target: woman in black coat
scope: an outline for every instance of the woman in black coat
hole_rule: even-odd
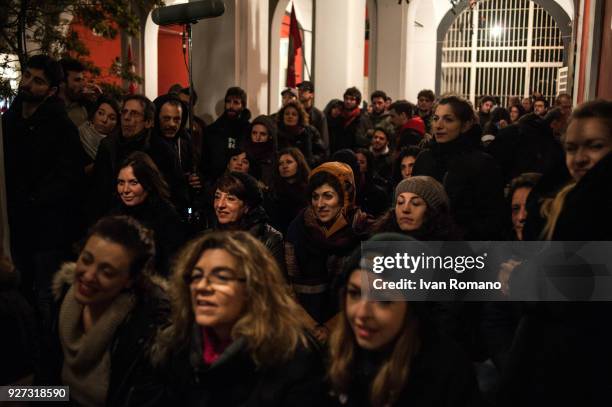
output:
[[[70,398],[79,405],[102,406],[156,405],[163,389],[160,383],[156,383],[147,355],[157,329],[166,324],[169,313],[169,306],[164,290],[150,278],[155,250],[151,232],[131,218],[123,216],[103,218],[91,228],[76,263],[66,263],[55,276],[53,282],[53,292],[59,305],[59,312],[54,328],[57,340],[55,349],[45,353],[44,373],[39,383],[70,386]]]
[[[263,244],[248,233],[241,231],[208,233],[193,241],[185,248],[175,269],[173,279],[172,325],[160,333],[151,358],[167,384],[165,405],[224,407],[252,407],[316,406],[323,405],[325,395],[323,362],[316,346],[308,336],[300,315],[300,309],[288,292],[284,279],[275,261]]]
[[[503,229],[504,187],[500,171],[492,157],[479,150],[480,130],[475,124],[474,112],[470,103],[456,95],[439,99],[432,120],[432,128],[434,139],[425,151],[418,156],[413,169],[413,175],[430,175],[443,184],[450,200],[451,214],[466,240],[493,240],[501,238],[501,233]]]
[[[308,180],[310,172],[310,168],[303,154],[298,148],[291,147],[281,150],[277,155],[277,160],[275,165],[273,182],[266,194],[264,205],[269,216],[271,225],[285,235],[290,224],[300,212],[304,208],[308,205],[309,201],[307,194]]]
[[[322,162],[325,157],[325,149],[323,145],[321,137],[317,129],[309,124],[308,115],[301,104],[296,101],[291,101],[284,105],[277,114],[278,126],[278,148],[283,149],[289,147],[298,147],[304,155],[309,165],[313,167]]]
[[[403,301],[376,301],[361,293],[369,291],[366,281],[372,281],[373,276],[363,269],[362,260],[366,257],[359,248],[351,256],[339,280],[340,292],[340,317],[331,335],[328,375],[333,391],[335,406],[479,406],[478,389],[471,364],[467,356],[456,344],[439,333],[430,322],[428,304]],[[385,234],[382,238],[386,241],[406,240],[408,238],[392,234]]]
[[[280,268],[284,271],[284,258],[283,235],[269,224],[269,219],[262,205],[263,197],[258,181],[250,175],[237,172],[230,172],[219,179],[215,186],[213,206],[215,216],[213,223],[213,230],[238,230],[247,231],[265,245],[277,261]]]
[[[274,173],[275,157],[277,149],[277,128],[273,119],[264,115],[260,115],[252,121],[250,135],[244,142],[243,149],[253,161],[254,172],[248,172],[259,180],[265,185],[269,187],[273,181]]]
[[[163,276],[168,276],[172,258],[178,249],[186,240],[186,234],[185,227],[169,199],[168,187],[156,166],[148,155],[142,152],[134,152],[121,164],[117,179],[117,196],[115,207],[109,213],[113,215],[124,215],[131,216],[153,231],[156,247],[156,254],[155,261],[156,271]]]

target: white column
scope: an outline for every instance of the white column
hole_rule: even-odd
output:
[[[365,14],[366,0],[317,0],[315,7],[315,40],[314,81],[316,98],[315,103],[318,108],[324,108],[328,101],[334,98],[341,98],[345,90],[349,87],[354,86],[363,91],[364,72],[365,24]],[[364,99],[369,95],[363,95]]]

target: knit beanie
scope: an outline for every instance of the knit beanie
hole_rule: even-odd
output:
[[[449,200],[443,186],[435,179],[429,176],[415,176],[402,180],[396,187],[394,197],[394,203],[400,194],[408,192],[414,193],[423,199],[429,207],[436,210],[442,207],[449,208]]]

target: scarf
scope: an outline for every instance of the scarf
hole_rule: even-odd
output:
[[[299,135],[301,135],[304,130],[304,127],[299,125],[292,126],[284,125],[283,128],[284,132],[289,135],[295,140]]]
[[[304,223],[307,233],[311,239],[318,243],[322,247],[329,249],[342,249],[348,247],[352,247],[358,239],[357,235],[353,231],[344,214],[341,212],[335,220],[333,224],[328,228],[320,224],[311,206],[308,206],[304,212]]]
[[[202,358],[205,364],[210,366],[219,359],[219,358],[229,346],[232,342],[231,338],[227,340],[222,340],[218,338],[216,334],[209,328],[201,327],[202,343]]]
[[[63,384],[70,387],[71,398],[75,400],[79,405],[90,406],[105,406],[110,378],[110,348],[117,329],[132,309],[135,301],[133,294],[125,293],[118,295],[87,333],[83,332],[82,323],[83,306],[77,302],[74,296],[75,287],[73,284],[66,294],[60,309],[58,330],[64,355],[64,359],[61,376]]]
[[[93,160],[95,159],[99,145],[102,139],[103,139],[107,136],[101,133],[96,130],[91,122],[87,121],[79,127],[79,131],[81,143],[87,155]]]
[[[357,107],[356,108],[350,111],[343,110],[342,112],[342,116],[344,120],[343,125],[344,128],[348,127],[356,118],[360,116],[361,112],[361,108]]]

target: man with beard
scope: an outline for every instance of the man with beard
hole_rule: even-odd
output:
[[[189,185],[198,191],[201,187],[199,176],[194,171],[194,159],[191,141],[185,127],[187,119],[183,113],[183,105],[178,96],[170,94],[158,97],[154,102],[157,113],[155,119],[154,132],[151,139],[152,158],[157,164],[160,170],[170,187],[172,200],[178,210],[182,213],[189,205]]]
[[[87,110],[83,104],[83,92],[85,85],[84,75],[85,67],[80,61],[70,58],[65,58],[60,61],[64,74],[63,80],[59,87],[58,96],[64,101],[68,115],[77,128],[87,120],[88,116]]]
[[[495,104],[495,98],[492,96],[486,95],[488,96],[483,96],[480,100],[480,104],[478,112],[480,126],[484,128],[484,127],[490,120],[493,107]]]
[[[435,98],[435,95],[433,91],[428,89],[423,89],[418,93],[417,100],[417,112],[418,116],[422,119],[425,125],[426,133],[431,134],[431,123],[432,109]]]
[[[94,186],[88,207],[92,222],[107,213],[111,206],[112,200],[116,193],[116,178],[121,162],[135,151],[143,151],[153,157],[151,145],[151,129],[154,123],[155,106],[145,95],[129,95],[124,98],[121,114],[121,133],[108,136],[100,142],[94,166]]]
[[[304,81],[298,85],[299,99],[309,116],[309,124],[316,128],[318,130],[321,137],[323,146],[327,155],[329,155],[329,136],[326,116],[318,109],[314,105],[314,84],[310,81]]]
[[[249,121],[251,115],[249,110],[246,108],[247,102],[247,96],[245,91],[239,87],[231,87],[226,91],[225,100],[225,109],[223,114],[213,123],[204,130],[204,134],[202,142],[201,163],[201,172],[205,181],[213,183],[226,169],[228,150],[241,146],[245,138],[249,133],[250,124]]]
[[[389,114],[386,110],[385,103],[387,96],[385,92],[380,90],[377,90],[371,94],[371,101],[372,111],[369,115],[369,118],[374,128],[381,125],[387,125],[388,121]]]
[[[351,87],[346,90],[343,96],[342,127],[339,129],[338,134],[334,134],[332,138],[332,146],[331,153],[343,149],[352,149],[369,146],[368,132],[372,127],[366,112],[362,111],[359,106],[361,102],[362,98],[361,92],[355,87]]]
[[[85,153],[81,147],[78,130],[67,115],[63,102],[56,96],[63,77],[61,65],[47,55],[37,55],[31,57],[24,66],[18,95],[2,119],[3,130],[8,219],[10,228],[11,251],[16,267],[21,271],[22,288],[27,298],[37,305],[43,324],[50,322],[50,308],[51,302],[50,285],[52,275],[70,254],[70,246],[76,237],[78,224],[75,214],[81,204],[81,190],[84,174],[81,160]]]

